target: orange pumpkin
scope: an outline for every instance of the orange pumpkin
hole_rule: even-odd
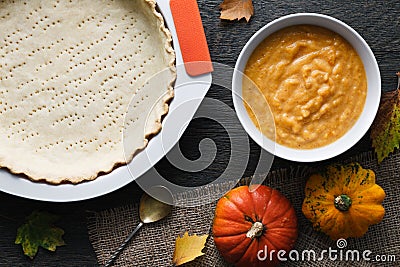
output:
[[[213,234],[215,243],[217,248],[226,261],[240,267],[274,266],[279,263],[277,256],[278,250],[290,251],[293,247],[297,238],[297,218],[293,207],[289,200],[278,191],[267,186],[259,185],[256,190],[250,191],[248,186],[243,186],[233,189],[220,199],[217,204],[213,224]],[[271,257],[270,251],[275,250]],[[288,257],[287,252],[284,256]]]

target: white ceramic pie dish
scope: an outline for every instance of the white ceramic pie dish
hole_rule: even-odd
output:
[[[146,148],[135,156],[129,164],[118,167],[108,174],[102,175],[93,181],[76,184],[66,184],[54,185],[38,182],[33,182],[24,177],[13,174],[6,169],[0,169],[0,191],[14,195],[36,200],[56,202],[67,202],[84,200],[104,195],[114,191],[128,184],[143,175],[168,153],[179,140],[199,106],[210,86],[212,78],[211,74],[207,74],[195,77],[189,76],[185,71],[183,67],[183,60],[175,28],[173,19],[169,5],[169,1],[161,0],[157,0],[158,7],[172,36],[174,48],[176,55],[177,77],[174,90],[174,98],[169,107],[169,111],[162,122],[162,131],[152,138]]]
[[[298,13],[285,16],[277,19],[267,24],[254,34],[246,44],[242,50],[237,60],[233,77],[232,85],[233,91],[232,93],[234,106],[240,121],[243,126],[252,139],[265,150],[279,157],[289,160],[300,162],[313,162],[325,160],[336,156],[346,151],[356,144],[365,134],[371,125],[376,115],[379,106],[381,94],[381,81],[379,67],[372,51],[366,42],[356,31],[346,24],[339,20],[332,17],[320,14],[310,13]],[[336,141],[328,145],[314,149],[295,149],[280,145],[264,136],[254,125],[247,113],[242,98],[242,84],[243,78],[242,74],[249,58],[256,47],[267,37],[271,34],[283,28],[301,24],[306,24],[315,25],[327,28],[339,34],[351,44],[358,53],[363,62],[366,73],[368,86],[366,100],[364,108],[359,118],[355,124],[346,134]]]

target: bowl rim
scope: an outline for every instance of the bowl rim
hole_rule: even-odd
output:
[[[316,162],[332,158],[343,153],[352,147],[366,134],[373,122],[379,107],[381,95],[381,79],[379,67],[375,57],[371,49],[364,39],[351,27],[345,23],[333,17],[327,15],[316,13],[294,13],[276,19],[268,23],[257,31],[248,41],[241,51],[235,65],[232,81],[232,95],[234,107],[240,122],[248,134],[257,144],[270,153],[283,159],[300,162]],[[363,62],[367,77],[367,95],[363,110],[356,122],[344,135],[335,141],[327,145],[318,148],[310,149],[297,149],[284,146],[273,141],[264,136],[255,126],[248,115],[242,100],[242,87],[243,71],[249,58],[255,49],[266,37],[275,32],[286,27],[296,25],[303,25],[308,24],[324,27],[331,30],[339,34],[352,45],[357,52]]]

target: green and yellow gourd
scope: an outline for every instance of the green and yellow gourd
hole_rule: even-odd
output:
[[[302,206],[302,210],[305,217],[311,221],[315,229],[323,232],[335,240],[340,238],[357,237],[363,236],[367,231],[369,226],[381,222],[385,214],[385,210],[381,204],[385,196],[385,192],[380,186],[375,183],[375,174],[372,170],[364,169],[357,163],[353,163],[346,165],[336,165],[328,166],[324,171],[311,175],[306,184],[305,193],[305,198]]]

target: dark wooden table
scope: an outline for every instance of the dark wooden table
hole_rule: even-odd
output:
[[[86,223],[87,211],[96,211],[111,208],[138,201],[141,191],[138,185],[134,182],[117,191],[94,199],[72,203],[49,203],[25,199],[9,195],[4,193],[0,193],[0,266],[97,266],[96,258],[88,238]],[[311,0],[270,1],[254,0],[255,14],[248,24],[243,21],[235,22],[224,22],[219,20],[219,6],[220,0],[198,0],[213,61],[229,65],[233,67],[242,47],[252,34],[265,24],[284,15],[300,12],[315,12],[333,16],[347,23],[362,35],[372,49],[378,61],[382,77],[382,91],[394,90],[398,82],[394,73],[400,69],[400,0],[319,1]],[[187,158],[192,159],[199,157],[198,145],[200,140],[204,138],[212,138],[217,145],[218,155],[214,162],[205,170],[198,173],[186,173],[175,168],[164,158],[155,167],[172,181],[184,185],[204,184],[218,176],[227,164],[229,157],[229,140],[224,129],[212,121],[200,119],[196,119],[189,126],[180,142],[181,149]],[[62,219],[58,223],[65,231],[64,239],[67,245],[59,248],[53,253],[41,249],[33,261],[24,256],[20,246],[14,244],[17,227],[23,223],[26,216],[36,209],[48,211],[60,215]],[[333,160],[349,157],[363,151],[372,149],[368,134],[351,149]],[[207,96],[223,101],[232,107],[231,95],[229,90],[213,86]],[[255,143],[251,141],[251,156],[246,171],[246,175],[251,175],[257,161],[260,150]],[[276,158],[271,168],[275,169],[285,167],[295,163]]]

